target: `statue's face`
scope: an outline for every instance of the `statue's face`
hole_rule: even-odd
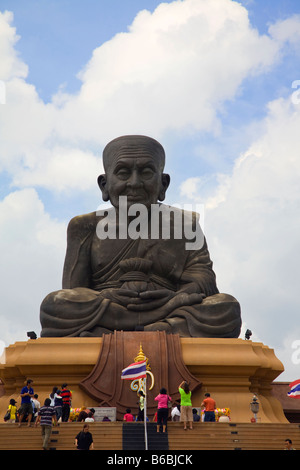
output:
[[[107,168],[106,174],[99,177],[99,185],[102,191],[104,200],[110,200],[112,205],[117,208],[119,207],[119,196],[126,196],[128,207],[134,204],[143,204],[149,209],[151,205],[157,203],[158,200],[163,200],[169,183],[169,176],[162,173],[161,164],[159,159],[144,151],[141,155],[138,148],[134,149],[130,149],[130,153],[124,152],[110,162]]]

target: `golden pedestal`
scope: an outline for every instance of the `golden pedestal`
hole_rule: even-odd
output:
[[[253,416],[249,406],[254,393],[258,396],[260,407],[257,419],[263,423],[287,423],[280,402],[271,395],[272,383],[284,369],[282,364],[275,355],[273,350],[260,343],[240,339],[188,338],[180,338],[183,361],[191,374],[202,383],[202,387],[192,394],[193,407],[199,407],[206,392],[210,392],[217,404],[218,408],[231,408],[231,422],[249,422]],[[6,348],[0,362],[0,377],[4,385],[5,393],[0,399],[0,412],[3,417],[11,398],[17,399],[17,406],[20,405],[20,391],[26,379],[32,378],[34,391],[39,395],[39,400],[42,405],[54,386],[60,387],[65,382],[73,393],[72,407],[76,408],[84,406],[97,406],[98,404],[79,385],[91,372],[94,368],[102,348],[102,338],[40,338],[25,342],[18,342]]]

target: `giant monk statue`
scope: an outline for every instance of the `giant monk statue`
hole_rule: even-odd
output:
[[[105,211],[97,211],[75,217],[70,221],[67,232],[67,247],[64,268],[62,289],[49,294],[42,302],[40,316],[43,337],[54,337],[101,336],[115,330],[132,331],[137,330],[152,331],[161,330],[184,337],[214,337],[235,338],[239,336],[241,327],[240,305],[232,295],[219,293],[206,241],[200,226],[198,214],[162,204],[171,178],[164,172],[165,152],[160,143],[150,137],[133,135],[119,137],[107,144],[103,152],[103,164],[105,173],[97,177],[104,201],[110,201],[111,206]]]

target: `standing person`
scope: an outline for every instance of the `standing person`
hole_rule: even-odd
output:
[[[163,432],[164,434],[166,431],[167,422],[168,416],[168,404],[169,400],[171,403],[172,399],[167,393],[167,391],[165,388],[161,388],[160,391],[159,395],[156,396],[154,400],[158,402],[157,419],[157,432],[161,431],[160,430],[160,426],[162,426]]]
[[[60,393],[60,395],[62,398],[62,421],[64,422],[68,422],[70,414],[71,402],[72,395],[71,391],[67,388],[67,384],[66,383],[62,385],[62,389]]]
[[[76,435],[75,440],[75,444],[78,450],[92,450],[93,448],[93,437],[91,433],[89,431],[89,426],[86,422],[83,427],[83,430]]]
[[[139,396],[139,410],[137,418],[137,421],[144,421],[145,418],[144,415],[145,396],[142,390],[139,390],[138,394]]]
[[[60,390],[57,390],[56,397],[55,395],[54,402],[54,406],[56,414],[57,422],[62,419],[62,408],[63,402],[62,398],[60,394]]]
[[[56,425],[56,415],[54,407],[49,405],[51,404],[51,398],[46,398],[43,406],[39,410],[37,419],[35,425],[36,427],[40,423],[41,427],[41,431],[43,442],[43,449],[48,451],[49,446],[49,442],[51,434],[52,429],[52,425],[53,419]]]
[[[54,410],[55,408],[57,423],[59,420],[62,416],[62,401],[63,401],[59,391],[58,387],[53,387],[53,389],[49,396],[51,400],[51,405],[49,405],[54,407]]]
[[[127,408],[126,411],[125,415],[124,413],[123,421],[129,422],[133,422],[134,421],[134,417],[132,413],[131,414],[131,409],[129,408]]]
[[[38,412],[40,408],[40,402],[38,400],[38,394],[34,394],[34,397],[31,399],[33,408],[33,413],[34,419],[36,419],[38,415]]]
[[[205,407],[204,414],[204,422],[215,422],[215,414],[216,404],[215,400],[210,397],[210,393],[205,393],[205,397],[206,397],[201,404],[201,408],[203,406]]]
[[[58,387],[53,387],[52,391],[49,396],[49,397],[51,401],[50,406],[53,406],[54,408],[55,397],[57,393],[58,389]]]
[[[180,421],[180,414],[181,416],[180,409],[180,405],[176,404],[172,409],[171,411],[171,415],[172,421]]]
[[[193,420],[194,422],[198,422],[200,421],[200,417],[197,412],[197,409],[195,408],[194,407],[192,411],[193,413]]]
[[[33,408],[31,399],[32,399],[34,395],[34,391],[31,385],[32,385],[33,381],[29,378],[26,382],[26,384],[22,389],[20,394],[21,398],[21,406],[19,420],[19,426],[21,426],[22,421],[25,415],[28,415],[28,426],[30,426],[33,413]]]
[[[193,427],[192,425],[193,421],[192,405],[191,398],[191,392],[190,390],[187,382],[183,381],[179,386],[179,391],[181,398],[180,409],[181,407],[181,414],[180,419],[184,424],[184,430],[187,430],[187,422],[189,422],[189,427],[192,431]]]

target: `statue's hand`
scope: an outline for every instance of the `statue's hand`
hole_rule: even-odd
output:
[[[105,298],[125,307],[128,307],[128,304],[136,300],[134,299],[138,299],[138,295],[139,295],[137,291],[135,291],[127,289],[119,289],[114,288],[110,289],[106,289],[100,292],[100,296],[101,295]]]
[[[130,303],[126,306],[129,310],[140,311],[152,310],[157,309],[165,305],[175,294],[173,291],[166,289],[158,289],[160,290],[144,291],[139,293],[139,297],[136,299],[132,298]]]
[[[173,310],[177,308],[198,304],[202,303],[203,299],[206,297],[205,294],[201,293],[191,293],[191,294],[183,292],[178,291],[174,297],[167,303],[166,307],[166,311],[169,313]]]
[[[140,293],[138,298],[132,297],[128,303],[127,308],[133,311],[146,311],[158,309],[163,309],[166,314],[177,308],[185,306],[193,305],[197,303],[202,303],[203,299],[206,297],[205,294],[199,293],[189,293],[180,291],[174,292],[165,288],[160,290],[150,291],[145,291]]]

